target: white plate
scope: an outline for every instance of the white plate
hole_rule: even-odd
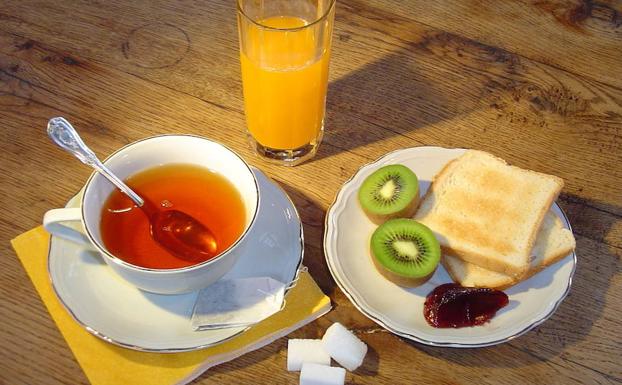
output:
[[[481,326],[455,329],[447,328],[433,328],[424,320],[423,305],[426,295],[438,285],[452,281],[441,264],[431,279],[419,288],[407,289],[396,285],[384,278],[374,266],[369,253],[369,239],[376,226],[365,215],[357,202],[357,192],[363,180],[375,170],[385,165],[400,163],[410,168],[418,175],[422,195],[426,192],[434,175],[449,161],[461,155],[465,150],[434,147],[417,147],[395,151],[361,168],[340,190],[327,214],[324,243],[326,259],[330,270],[337,283],[346,295],[361,312],[393,333],[427,345],[458,347],[480,347],[494,345],[511,340],[538,325],[551,316],[569,291],[576,264],[576,255],[573,253],[525,281],[506,290],[510,300],[509,305],[500,310],[490,322]],[[567,218],[558,205],[554,203],[553,210],[562,220],[565,226],[570,229]]]
[[[93,334],[109,342],[132,349],[157,352],[175,352],[195,350],[220,343],[241,333],[248,329],[243,327],[217,330],[195,331],[191,326],[190,319],[197,292],[180,295],[160,295],[141,291],[118,277],[95,252],[81,245],[52,236],[49,250],[48,267],[52,285],[59,299],[75,320]],[[297,211],[285,192],[258,170],[254,169],[260,189],[260,205],[256,222],[248,235],[256,246],[251,253],[242,255],[234,267],[224,278],[240,278],[258,276],[267,276],[286,283],[295,281],[302,262],[304,248],[302,227]],[[79,203],[75,196],[66,206],[73,207]]]

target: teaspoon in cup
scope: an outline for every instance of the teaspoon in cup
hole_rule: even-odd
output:
[[[58,146],[72,154],[83,163],[92,167],[131,199],[145,214],[150,222],[151,236],[171,253],[183,259],[196,262],[206,260],[216,255],[217,245],[216,238],[210,230],[191,216],[178,210],[161,208],[137,194],[102,163],[91,149],[87,147],[71,124],[65,118],[57,117],[49,120],[47,130],[49,136]]]

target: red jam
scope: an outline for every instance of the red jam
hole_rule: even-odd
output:
[[[427,296],[424,307],[424,315],[427,321],[431,326],[439,328],[457,328],[469,326],[474,326],[483,324],[490,320],[496,313],[500,309],[507,305],[509,301],[507,295],[502,291],[486,288],[463,287],[454,283],[447,283],[437,287]]]

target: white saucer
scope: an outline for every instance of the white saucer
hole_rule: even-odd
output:
[[[222,342],[239,334],[248,329],[243,327],[216,330],[194,331],[191,326],[190,319],[197,292],[181,295],[159,295],[141,291],[120,278],[106,265],[98,254],[87,247],[52,236],[49,250],[48,269],[53,288],[61,302],[77,322],[93,334],[109,342],[132,349],[157,352],[176,352],[200,349]],[[260,187],[260,205],[256,222],[248,235],[255,246],[250,254],[242,255],[234,267],[224,278],[237,278],[265,276],[287,283],[295,281],[302,263],[304,248],[302,225],[295,207],[284,191],[257,169],[253,169]],[[75,196],[68,202],[67,207],[77,207],[78,201]]]
[[[569,291],[576,264],[576,257],[574,253],[525,281],[506,290],[510,300],[509,305],[499,311],[489,323],[481,326],[456,329],[439,329],[431,327],[423,317],[423,305],[426,296],[438,285],[452,281],[441,264],[431,279],[422,286],[411,289],[402,288],[389,281],[378,272],[369,256],[369,238],[376,227],[365,215],[357,202],[357,192],[363,180],[375,170],[387,164],[403,164],[412,169],[419,178],[422,196],[427,190],[432,178],[446,163],[462,154],[465,149],[447,149],[436,147],[417,147],[395,151],[363,167],[341,188],[327,214],[324,244],[327,263],[335,280],[346,295],[361,312],[393,333],[427,345],[458,347],[480,347],[493,345],[508,341],[528,331],[543,322],[552,315]],[[558,205],[554,204],[553,209],[567,228],[571,229],[567,219]]]

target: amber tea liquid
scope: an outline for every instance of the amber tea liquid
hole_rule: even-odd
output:
[[[239,192],[226,178],[203,167],[187,164],[172,164],[144,170],[126,179],[126,183],[141,196],[163,208],[175,209],[188,214],[210,229],[218,242],[218,254],[225,250],[237,240],[244,230],[246,220],[245,207]],[[107,250],[116,257],[137,266],[160,269],[168,269],[186,267],[197,263],[178,258],[157,243],[150,235],[150,224],[146,215],[124,194],[115,189],[106,201],[102,210],[101,226],[102,238]]]

